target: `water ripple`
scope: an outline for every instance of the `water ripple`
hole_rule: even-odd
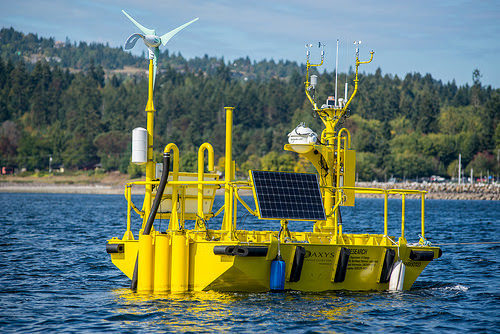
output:
[[[443,245],[443,257],[429,265],[409,292],[352,292],[344,291],[320,293],[289,292],[279,293],[228,293],[208,292],[156,295],[139,295],[128,290],[129,280],[114,267],[104,249],[107,238],[122,233],[125,226],[125,200],[120,195],[0,194],[3,209],[0,213],[0,274],[0,328],[2,333],[65,332],[110,332],[131,333],[144,332],[185,333],[202,332],[273,333],[277,332],[302,333],[340,333],[353,332],[418,333],[427,332],[446,333],[467,332],[498,333],[500,296],[498,277],[500,270],[499,245]],[[427,237],[435,243],[500,241],[500,202],[426,201]],[[378,212],[383,213],[383,202],[376,199],[358,199],[356,208],[345,208],[342,213],[346,232],[380,232],[381,225],[374,220]],[[418,240],[419,217],[412,210],[418,211],[420,201],[407,200],[408,226],[415,215],[416,228],[408,227],[409,242]],[[258,222],[246,216],[247,229],[279,229],[279,222]],[[394,213],[389,220],[389,229],[399,229],[400,215]],[[290,222],[290,230],[311,229],[306,222]],[[397,208],[397,203],[390,200],[390,207]],[[214,207],[223,203],[219,197]]]

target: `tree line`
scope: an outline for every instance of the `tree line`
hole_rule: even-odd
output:
[[[0,165],[31,170],[47,170],[50,158],[53,165],[64,165],[66,169],[85,169],[100,165],[104,169],[138,174],[140,170],[130,164],[131,129],[146,124],[147,78],[143,75],[126,75],[112,74],[111,70],[124,65],[147,68],[147,61],[116,48],[97,44],[71,44],[68,40],[60,47],[52,40],[16,32],[12,28],[0,30]],[[234,106],[234,158],[242,173],[249,168],[307,171],[311,168],[295,155],[282,151],[289,132],[301,121],[320,134],[323,124],[312,113],[303,91],[304,67],[293,62],[266,60],[254,63],[247,57],[230,62],[207,56],[186,60],[182,56],[162,52],[160,60],[160,71],[156,77],[155,96],[155,151],[159,153],[168,142],[175,142],[181,150],[181,165],[184,170],[196,170],[197,148],[206,140],[213,145],[218,159],[224,154],[224,106]],[[359,180],[384,180],[391,176],[408,179],[433,175],[457,177],[459,153],[464,173],[469,173],[472,167],[475,175],[499,174],[498,154],[500,149],[500,90],[480,84],[481,74],[477,69],[472,73],[473,85],[456,86],[455,82],[446,83],[433,79],[430,74],[410,73],[403,78],[383,74],[380,68],[373,74],[361,74],[357,96],[343,125],[352,132],[352,149],[357,150],[357,171]],[[334,91],[334,73],[317,73],[319,83],[316,95],[324,99]],[[57,54],[61,59],[61,48],[70,55],[71,61],[54,61]],[[338,76],[352,84],[355,75],[351,71]],[[46,56],[34,62],[28,57],[34,50]],[[122,58],[110,66],[108,57]]]

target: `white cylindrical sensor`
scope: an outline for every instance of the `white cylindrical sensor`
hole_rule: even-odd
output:
[[[314,89],[317,84],[317,79],[318,79],[317,75],[311,75],[311,85],[313,88]]]
[[[146,129],[141,127],[133,129],[132,134],[132,163],[139,164],[143,164],[147,162],[147,149],[148,133]]]

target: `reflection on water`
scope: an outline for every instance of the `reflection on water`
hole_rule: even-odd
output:
[[[220,320],[226,317],[232,317],[231,303],[237,302],[237,296],[222,293],[212,292],[195,292],[175,294],[168,293],[162,294],[144,294],[132,292],[130,289],[120,289],[112,291],[116,297],[116,303],[121,306],[114,310],[115,315],[112,320],[122,320],[124,325],[130,324],[136,321],[138,316],[140,317],[146,315],[146,318],[142,319],[154,327],[163,325],[168,326],[169,329],[182,332],[187,331],[195,331],[206,330],[203,324],[211,324],[209,329],[217,331],[225,331],[229,328]]]
[[[306,293],[293,291],[280,293],[229,293],[208,291],[204,292],[192,292],[176,294],[167,293],[163,294],[149,294],[135,293],[128,289],[113,290],[118,307],[113,311],[115,315],[107,319],[111,321],[121,321],[124,326],[133,324],[139,319],[153,327],[166,326],[171,330],[183,332],[188,331],[204,331],[208,330],[222,332],[232,330],[241,325],[244,330],[244,323],[254,323],[258,320],[261,324],[276,325],[281,321],[294,323],[293,327],[304,329],[303,325],[307,323],[320,323],[326,320],[331,321],[339,321],[354,317],[358,314],[362,313],[362,309],[357,309],[357,304],[332,293]]]

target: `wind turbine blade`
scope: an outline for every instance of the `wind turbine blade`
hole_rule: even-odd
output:
[[[151,29],[149,29],[143,26],[135,20],[128,14],[123,10],[122,9],[123,14],[127,16],[132,22],[133,23],[146,35],[156,35],[155,30]]]
[[[166,45],[169,40],[176,34],[181,30],[199,19],[200,18],[196,18],[191,21],[186,23],[171,31],[165,34],[160,37],[162,46],[163,45]]]
[[[156,47],[154,50],[153,67],[153,89],[154,91],[155,80],[157,69],[158,60],[159,56],[159,47]]]
[[[138,39],[140,38],[144,38],[144,36],[140,34],[137,33],[130,35],[126,42],[124,48],[126,50],[132,49],[135,45]]]

